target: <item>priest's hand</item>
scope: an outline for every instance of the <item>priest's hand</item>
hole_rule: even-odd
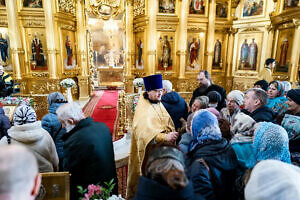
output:
[[[174,143],[177,139],[179,135],[178,132],[169,132],[167,135],[166,139],[169,143],[170,142]]]

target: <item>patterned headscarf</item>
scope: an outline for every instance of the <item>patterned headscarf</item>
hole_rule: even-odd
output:
[[[13,117],[14,125],[21,125],[29,123],[34,123],[36,120],[36,113],[33,108],[27,105],[23,104],[16,108],[15,112]]]
[[[236,114],[233,120],[232,128],[231,130],[234,135],[237,134],[241,134],[245,136],[253,136],[254,132],[254,126],[256,123],[256,121],[248,115],[245,114],[241,112],[237,114]]]
[[[66,100],[62,93],[58,92],[52,92],[54,93],[50,93],[48,96],[48,104],[51,105],[53,103],[66,103]]]
[[[291,163],[290,157],[289,146],[289,142],[288,135],[284,128],[278,125],[274,124],[270,122],[261,122],[263,123],[259,123],[259,127],[256,129],[255,134],[253,148],[255,157],[257,162],[262,160],[271,159],[279,160],[287,163]]]
[[[281,125],[287,132],[290,140],[293,139],[299,138],[300,134],[300,117],[298,116],[286,114],[285,115],[282,121]]]
[[[209,111],[205,110],[200,110],[195,113],[195,114],[192,121],[192,129],[193,139],[190,147],[190,151],[192,151],[198,144],[202,144],[210,140],[220,140],[222,139],[222,135],[220,130],[216,116]]]

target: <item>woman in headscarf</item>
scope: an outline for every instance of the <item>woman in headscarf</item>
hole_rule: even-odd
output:
[[[62,169],[63,153],[63,147],[64,143],[62,139],[61,138],[66,132],[65,128],[62,128],[62,126],[57,116],[56,111],[59,107],[67,102],[64,96],[59,92],[53,92],[48,95],[48,103],[49,107],[48,109],[49,113],[45,115],[42,119],[42,127],[46,130],[47,130],[53,139],[55,144],[59,159],[59,168]]]
[[[270,82],[269,85],[267,93],[268,95],[268,102],[266,106],[272,109],[277,115],[281,115],[282,114],[286,111],[288,106],[285,102],[287,101],[287,99],[284,95],[284,90],[283,86],[279,81],[275,80]]]
[[[189,178],[193,183],[195,193],[204,196],[206,200],[218,199],[235,199],[235,194],[232,189],[235,179],[237,175],[238,163],[235,153],[229,142],[223,138],[220,130],[216,116],[207,110],[200,110],[195,113],[192,122],[192,131],[193,139],[190,146],[190,150],[187,156],[186,162],[187,170],[187,174]]]
[[[233,118],[233,122],[231,130],[233,136],[230,142],[231,142],[233,148],[235,152],[239,162],[242,167],[247,168],[251,168],[254,166],[255,162],[253,151],[253,137],[255,129],[255,125],[256,123],[254,119],[253,119],[249,116],[241,112],[240,112]]]
[[[267,160],[259,162],[252,171],[250,178],[246,186],[245,191],[245,196],[246,200],[293,200],[300,199],[300,168],[277,160]]]
[[[52,172],[58,170],[58,157],[53,139],[51,137],[48,132],[41,127],[41,122],[36,120],[36,113],[33,108],[27,105],[23,104],[16,108],[13,118],[14,125],[8,130],[8,134],[0,140],[0,145],[18,144],[23,145],[27,147],[32,150],[37,159],[39,166],[39,172]]]

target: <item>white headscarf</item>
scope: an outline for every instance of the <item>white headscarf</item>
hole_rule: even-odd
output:
[[[254,168],[252,172],[248,183],[245,188],[245,199],[248,200],[293,200],[300,199],[300,168],[293,165],[289,164],[276,160],[265,160],[258,163]]]

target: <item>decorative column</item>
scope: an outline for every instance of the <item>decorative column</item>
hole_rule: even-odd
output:
[[[17,20],[18,18],[18,14],[16,4],[17,6],[17,4],[16,0],[6,0],[6,7],[8,15],[7,14],[8,20],[8,33],[10,40],[10,46],[12,59],[12,63],[14,75],[14,79],[16,80],[20,80],[21,78],[21,68],[24,69],[24,52],[22,48],[21,37],[19,25]]]
[[[179,56],[179,79],[181,79],[185,78],[186,59],[187,51],[187,23],[188,5],[188,1],[186,0],[181,0],[180,3],[181,4],[179,16],[180,16],[179,21],[179,32],[178,47],[179,51],[177,53]]]
[[[125,77],[126,81],[125,88],[126,92],[133,93],[133,85],[132,83],[133,79],[132,72],[132,68],[134,63],[134,59],[135,53],[134,54],[135,49],[133,29],[133,0],[127,0],[126,3],[126,53],[125,51],[126,57],[126,62]]]
[[[293,47],[292,46],[291,65],[292,65],[291,68],[289,76],[290,78],[290,82],[294,83],[297,81],[298,69],[300,49],[299,50],[300,42],[300,20],[297,20],[293,19],[293,23],[295,24],[296,28],[294,36]]]
[[[148,3],[148,10],[147,8],[148,14],[148,18],[149,18],[148,22],[149,24],[147,28],[147,71],[147,75],[155,74],[156,68],[156,50],[157,46],[156,27],[157,21],[156,23],[156,18],[158,6],[158,1],[156,0],[149,0]]]
[[[237,32],[237,29],[231,28],[230,29],[228,32],[229,36],[228,43],[227,56],[226,61],[227,59],[226,77],[232,77],[233,73],[232,75],[233,67],[235,66],[232,66],[233,52],[234,48],[233,50],[234,44],[234,36]]]
[[[80,74],[81,75],[77,76],[78,80],[79,92],[79,100],[85,100],[89,98],[89,73],[87,60],[86,37],[85,22],[86,22],[84,13],[84,9],[83,4],[85,3],[81,0],[77,0],[76,3],[76,12],[77,30],[77,34],[78,50],[77,55],[78,53],[78,65],[80,70]]]
[[[272,52],[272,46],[274,34],[274,30],[272,26],[273,25],[270,25],[266,27],[268,32],[266,33],[268,33],[267,46],[265,58],[270,58],[272,55],[271,56]],[[263,64],[262,66],[264,66]],[[260,68],[259,70],[261,70]]]
[[[212,70],[213,55],[214,53],[214,44],[215,26],[215,20],[216,6],[216,2],[217,1],[213,0],[208,1],[210,2],[209,7],[208,30],[207,35],[208,33],[207,40],[207,53],[206,51],[207,59],[207,70],[210,74]]]
[[[57,50],[56,45],[56,41],[57,41],[55,37],[56,35],[55,33],[57,32],[54,27],[54,18],[53,14],[55,10],[55,2],[51,0],[46,0],[48,1],[43,1],[44,6],[43,4],[45,15],[45,29],[46,33],[47,49],[48,64],[49,76],[50,79],[55,79],[59,78],[57,77],[56,64],[57,66],[56,59]]]

